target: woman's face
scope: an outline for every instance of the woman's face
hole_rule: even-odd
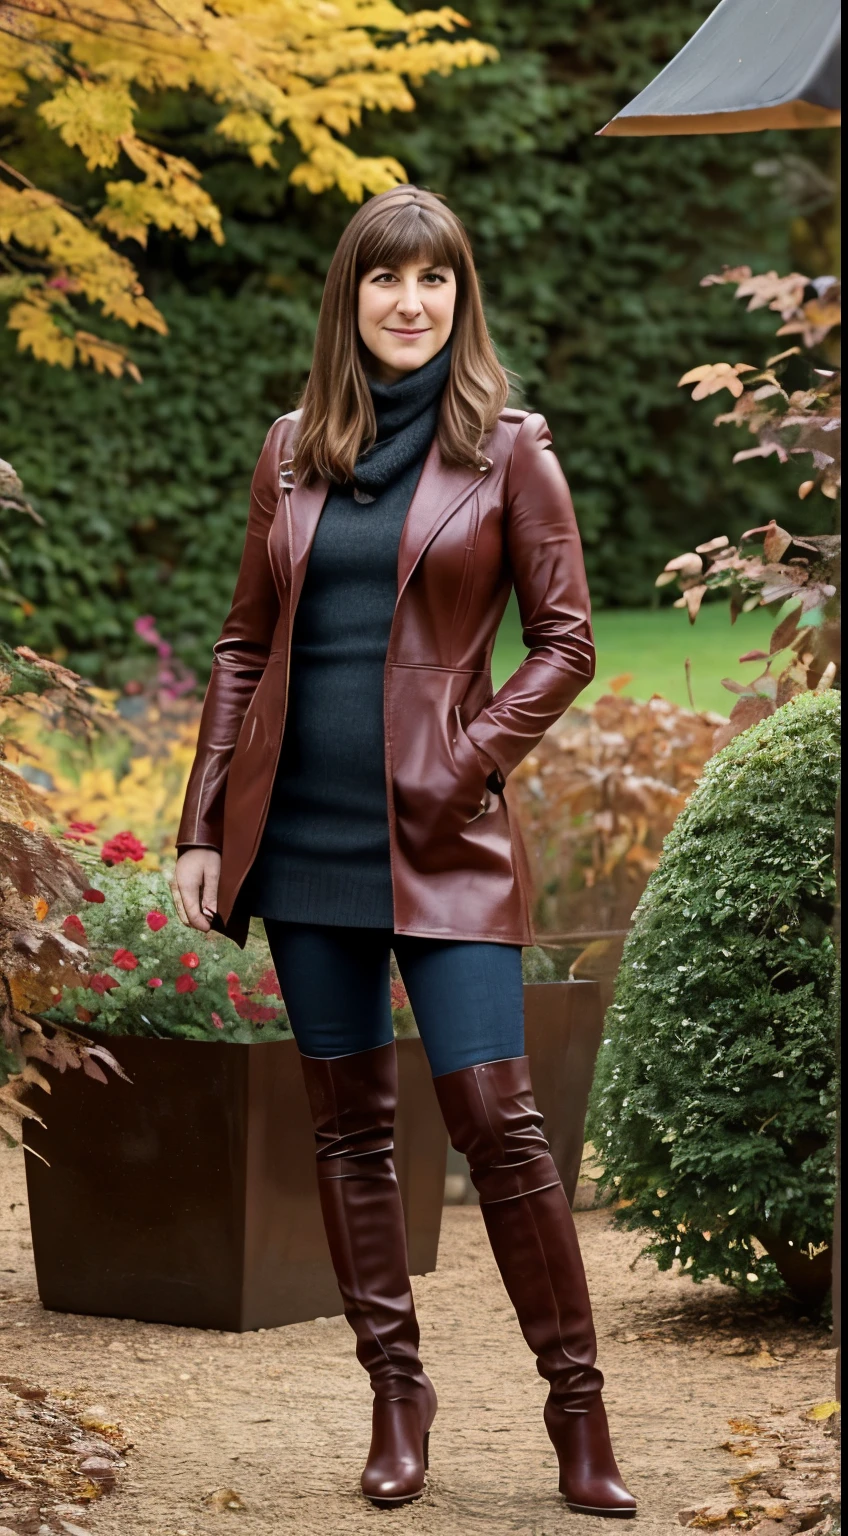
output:
[[[430,265],[416,260],[397,267],[378,267],[366,272],[360,281],[358,295],[358,326],[362,341],[374,360],[373,373],[384,382],[393,382],[427,362],[441,350],[451,333],[456,299],[456,278],[451,267]]]

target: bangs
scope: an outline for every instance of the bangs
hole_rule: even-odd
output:
[[[380,266],[395,268],[418,259],[432,266],[448,266],[458,275],[465,266],[464,240],[461,225],[450,216],[443,216],[440,209],[423,206],[415,201],[404,199],[387,217],[384,209],[371,226],[363,231],[357,254],[357,277]]]

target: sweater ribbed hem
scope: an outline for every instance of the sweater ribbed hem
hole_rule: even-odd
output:
[[[274,868],[273,886],[267,881],[263,882],[263,889],[250,899],[251,914],[262,918],[319,925],[394,929],[394,913],[391,880],[382,870],[372,872],[359,866],[354,870],[325,858],[310,868],[300,868],[287,858]]]

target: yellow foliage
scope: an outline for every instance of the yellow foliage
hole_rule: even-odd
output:
[[[163,853],[172,852],[189,773],[195,754],[198,722],[196,718],[167,723],[150,716],[146,730],[155,739],[155,750],[130,757],[121,770],[114,767],[115,736],[97,735],[77,751],[74,763],[68,763],[67,740],[48,728],[36,703],[29,710],[19,712],[6,744],[10,762],[32,760],[42,772],[49,774],[54,787],[43,793],[45,812],[55,827],[65,830],[71,822],[91,822],[97,829],[91,836],[96,846],[120,831],[131,830],[149,850],[141,867],[157,868]]]
[[[94,83],[84,80],[71,79],[65,86],[39,108],[39,112],[50,126],[58,129],[64,142],[71,147],[79,148],[85,156],[88,170],[111,166],[119,159],[121,137],[132,130],[134,104],[127,86],[118,82]]]
[[[337,185],[352,202],[405,180],[404,168],[392,157],[360,157],[341,141],[369,110],[413,110],[409,83],[495,58],[495,50],[477,41],[442,37],[468,24],[451,6],[406,13],[387,0],[99,0],[0,0],[0,107],[22,102],[33,88],[47,94],[37,111],[68,145],[81,151],[89,170],[127,163],[141,178],[122,177],[106,184],[106,201],[90,221],[38,189],[9,166],[0,185],[0,239],[8,269],[26,285],[26,294],[4,282],[0,296],[17,298],[9,317],[20,346],[45,361],[67,367],[79,361],[116,374],[134,371],[123,350],[76,328],[74,299],[78,296],[131,327],[142,325],[165,332],[163,317],[144,295],[133,265],[110,246],[107,235],[144,244],[151,226],[192,238],[202,229],[222,243],[220,211],[201,186],[195,166],[137,137],[135,92],[198,91],[221,109],[216,131],[242,148],[257,166],[276,164],[273,148],[287,130],[298,142],[304,156],[291,178],[316,194]],[[25,266],[15,263],[15,249],[27,251]]]

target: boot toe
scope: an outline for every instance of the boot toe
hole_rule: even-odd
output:
[[[617,1482],[610,1482],[600,1487],[580,1491],[575,1498],[575,1490],[562,1490],[567,1508],[573,1513],[592,1515],[601,1517],[626,1519],[635,1517],[637,1510],[636,1500],[623,1485]]]

